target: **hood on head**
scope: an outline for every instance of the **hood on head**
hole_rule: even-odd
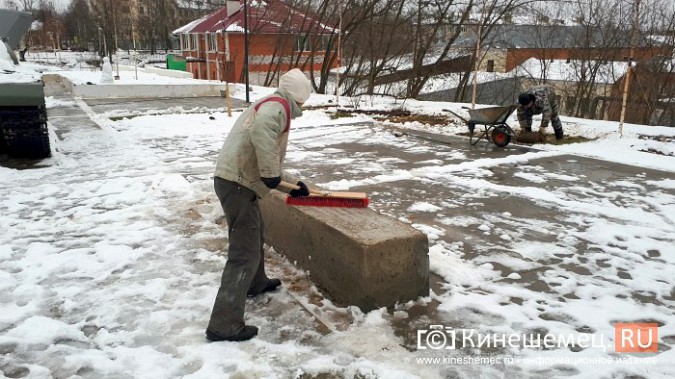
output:
[[[310,96],[311,90],[311,86],[309,81],[305,74],[299,68],[294,68],[281,76],[279,85],[279,89],[286,91],[296,103],[302,104],[306,102]]]

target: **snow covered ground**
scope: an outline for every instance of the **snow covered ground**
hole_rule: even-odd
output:
[[[27,57],[27,62],[23,62],[19,65],[13,65],[3,45],[0,49],[0,70],[5,70],[5,75],[0,71],[0,83],[11,81],[33,81],[39,79],[43,73],[56,74],[63,76],[76,85],[95,84],[100,84],[102,75],[101,68],[89,65],[85,61],[100,59],[91,53],[57,52],[59,53],[31,52]],[[200,80],[184,77],[185,72],[140,67],[136,68],[126,58],[119,67],[119,79],[110,84],[126,85],[137,84],[199,85],[220,84],[220,82]],[[118,74],[118,65],[112,64],[113,76]],[[166,74],[161,74],[163,70]]]
[[[563,118],[567,134],[596,139],[585,143],[500,149],[482,145],[472,150],[464,139],[444,144],[412,136],[417,131],[447,137],[467,130],[461,122],[440,127],[413,123],[395,125],[410,134],[393,133],[392,125],[362,114],[332,119],[334,107],[312,109],[294,122],[287,160],[289,170],[326,187],[366,189],[372,195],[373,209],[410,223],[429,236],[433,295],[422,300],[364,314],[355,308],[335,306],[313,287],[306,274],[269,249],[268,270],[285,281],[282,291],[247,302],[247,323],[261,327],[260,337],[244,343],[207,343],[203,335],[226,256],[225,230],[211,179],[215,157],[234,120],[220,110],[171,108],[138,112],[132,102],[104,112],[80,99],[49,98],[53,156],[31,169],[0,168],[0,357],[0,369],[5,377],[50,378],[208,378],[219,377],[244,378],[670,378],[675,376],[675,289],[672,279],[675,269],[675,128],[626,125],[620,138],[617,123]],[[415,336],[435,324],[482,333],[518,335],[592,336],[595,346],[563,346],[555,349],[470,347],[466,342],[454,350],[419,349]],[[614,322],[658,323],[658,354],[627,354],[614,352]],[[449,115],[445,108],[462,113],[461,104],[365,99],[358,108],[384,110],[402,107],[416,113]],[[328,106],[333,97],[314,95],[307,106]],[[494,362],[453,361],[449,358],[489,359]],[[254,100],[271,90],[255,87]],[[625,169],[611,162],[632,165]]]

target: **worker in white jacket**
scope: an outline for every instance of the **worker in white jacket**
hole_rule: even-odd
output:
[[[311,86],[305,74],[300,69],[293,69],[281,76],[279,87],[276,92],[254,103],[239,117],[225,141],[218,158],[215,171],[214,187],[227,219],[229,240],[228,257],[205,336],[209,341],[246,341],[258,334],[258,327],[244,324],[245,297],[252,297],[278,288],[281,284],[280,279],[269,279],[265,273],[263,247],[263,222],[258,201],[281,182],[282,166],[286,150],[291,120],[302,115],[301,107],[310,96]],[[309,192],[305,184],[298,181],[299,189],[290,191],[290,196],[308,196]]]

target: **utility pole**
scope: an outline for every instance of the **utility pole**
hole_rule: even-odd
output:
[[[623,128],[627,106],[628,92],[629,94],[632,65],[634,58],[634,51],[637,39],[637,35],[639,19],[639,8],[641,0],[635,0],[634,21],[631,39],[630,54],[628,62],[628,67],[625,78],[623,94],[621,113],[620,118],[619,129],[620,137],[623,138]]]
[[[245,38],[244,44],[245,52],[244,63],[245,79],[245,83],[246,103],[250,103],[249,90],[249,56],[248,23],[248,5],[247,7],[248,0],[244,0],[244,40]]]
[[[480,61],[479,60],[480,48],[481,44],[482,24],[482,20],[481,20],[478,27],[477,42],[475,53],[475,62],[473,80],[472,108],[475,109],[476,102],[477,82],[477,78]]]
[[[116,64],[116,75],[113,79],[118,80],[120,79],[119,68],[119,56],[118,39],[116,21],[116,14],[113,14],[114,29],[115,35],[115,55],[114,53]]]
[[[132,26],[131,24],[132,30],[133,51],[133,58],[135,73],[135,79],[138,80],[138,70],[137,53],[135,29],[136,20],[132,20]]]
[[[343,5],[342,0],[339,0],[339,28],[338,33],[337,60],[336,83],[336,87],[335,91],[336,95],[336,104],[339,108],[339,100],[340,96],[339,92],[340,82],[341,57],[341,36],[342,38]]]
[[[97,22],[98,38],[98,45],[99,57],[101,54],[102,49],[101,34],[101,28]]]

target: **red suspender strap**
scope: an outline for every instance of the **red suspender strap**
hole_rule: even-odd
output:
[[[287,121],[286,126],[283,132],[287,132],[290,130],[291,120],[291,111],[290,106],[287,100],[281,97],[271,97],[262,101],[255,106],[256,113],[258,111],[259,107],[263,104],[267,102],[273,101],[282,104],[284,108],[286,113],[287,118],[286,116]]]

